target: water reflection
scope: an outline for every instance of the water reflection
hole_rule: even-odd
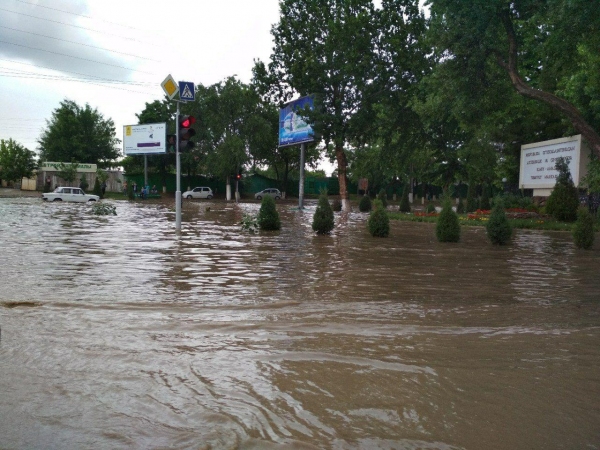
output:
[[[432,225],[393,222],[390,239],[371,239],[366,230],[365,215],[353,212],[339,219],[332,236],[314,236],[310,226],[315,204],[300,212],[291,205],[279,205],[283,226],[280,232],[253,234],[242,231],[239,222],[244,213],[257,213],[258,203],[183,202],[183,232],[175,234],[174,208],[171,202],[114,202],[118,216],[92,216],[87,205],[42,203],[37,199],[0,199],[0,245],[3,251],[0,298],[0,417],[0,448],[333,448],[337,449],[594,448],[598,441],[599,350],[598,261],[596,253],[575,250],[567,234],[518,231],[510,247],[491,247],[481,228],[464,228],[461,244],[437,244]]]

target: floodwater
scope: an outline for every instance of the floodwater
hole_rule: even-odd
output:
[[[257,213],[258,205],[202,201],[184,202],[182,233],[175,234],[175,215],[172,203],[113,202],[118,216],[93,216],[90,205],[42,202],[37,198],[0,199],[0,448],[5,449],[450,449],[600,449],[600,245],[591,251],[577,250],[567,233],[517,231],[510,246],[499,248],[488,243],[483,228],[465,228],[459,244],[439,244],[431,224],[392,222],[390,238],[372,238],[366,230],[366,214],[336,215],[336,229],[331,236],[315,236],[310,228],[314,205],[300,212],[291,204],[280,204],[281,232],[250,234],[238,225],[244,213]]]

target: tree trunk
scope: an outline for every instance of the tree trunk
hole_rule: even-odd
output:
[[[559,111],[567,116],[576,130],[581,134],[597,157],[600,157],[600,136],[587,122],[578,110],[569,102],[550,93],[539,90],[528,86],[518,73],[518,66],[517,61],[518,47],[516,34],[508,10],[503,10],[500,14],[501,19],[509,41],[509,59],[507,64],[498,54],[497,59],[500,66],[504,68],[508,73],[514,87],[519,94],[529,98],[544,102],[554,109]]]
[[[342,204],[342,210],[346,212],[351,212],[348,190],[347,165],[347,158],[344,150],[342,145],[336,144],[336,157],[338,165],[338,175],[340,195],[341,200]]]

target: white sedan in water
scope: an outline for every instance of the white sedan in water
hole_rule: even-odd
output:
[[[99,200],[99,196],[90,194],[86,194],[82,189],[74,187],[57,187],[54,191],[50,193],[46,193],[42,194],[42,199],[45,201],[60,201],[83,202],[89,202],[87,201],[95,202]]]

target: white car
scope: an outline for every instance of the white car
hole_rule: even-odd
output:
[[[262,198],[266,196],[270,196],[277,200],[281,199],[282,195],[282,194],[278,189],[272,188],[268,188],[255,194],[255,198],[258,200],[262,200]]]
[[[213,193],[210,187],[197,187],[189,191],[187,191],[182,194],[182,198],[192,199],[193,198],[201,198],[212,199],[213,197]]]
[[[90,194],[86,194],[82,189],[74,187],[57,187],[54,191],[50,193],[46,193],[42,194],[42,199],[45,201],[60,201],[83,202],[95,202],[100,200],[99,196]]]

